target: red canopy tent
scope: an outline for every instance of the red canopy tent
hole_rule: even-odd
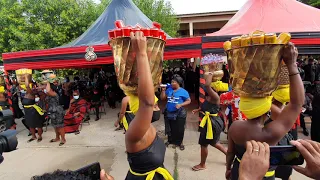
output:
[[[225,41],[230,40],[232,36],[247,34],[256,30],[261,30],[265,32],[290,32],[292,36],[292,41],[297,47],[300,54],[320,54],[320,10],[294,0],[248,0],[246,4],[231,18],[225,26],[218,31],[207,35],[206,37],[202,37],[202,56],[210,53],[219,54],[224,54],[223,44]],[[204,84],[205,82],[203,78],[203,69],[200,72],[200,102],[203,102],[205,98]]]
[[[218,31],[210,34],[203,38],[203,54],[206,54],[210,52],[217,53],[223,53],[222,45],[224,41],[230,39],[231,35],[238,35],[247,34],[256,30],[261,30],[267,32],[292,32],[292,40],[298,47],[300,54],[320,54],[320,10],[316,8],[306,5],[295,0],[248,0],[248,2],[238,11],[234,17],[230,19],[226,25]]]
[[[134,4],[132,0],[113,0],[110,4],[97,20],[79,37],[72,42],[61,47],[51,49],[39,50],[20,52],[4,53],[3,56],[5,70],[15,70],[20,68],[41,69],[70,68],[70,67],[79,68],[86,66],[104,64],[112,64],[113,62],[112,50],[108,44],[108,30],[115,29],[114,22],[117,20],[122,20],[127,25],[135,26],[137,23],[145,27],[152,27],[152,21],[147,16],[142,13],[138,7]],[[169,37],[166,44],[165,50],[164,59],[177,59],[197,57],[201,56],[201,37],[190,38],[172,39]],[[97,58],[95,61],[85,61],[86,48],[93,45]]]

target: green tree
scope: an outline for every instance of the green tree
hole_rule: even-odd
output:
[[[97,10],[97,5],[91,0],[22,0],[22,4],[27,24],[25,28],[26,34],[25,34],[29,44],[28,43],[27,49],[43,49],[56,47],[64,44],[69,42],[78,37],[96,20],[100,13]]]
[[[133,1],[137,6],[150,20],[158,22],[162,25],[162,29],[168,34],[173,37],[177,37],[177,32],[179,28],[179,22],[174,13],[170,2],[166,2],[165,0],[133,0]],[[110,0],[102,0],[100,6],[100,10],[102,9],[104,10],[110,2]]]
[[[300,0],[300,2],[302,2],[306,4],[310,5],[317,8],[320,8],[320,0]]]
[[[21,5],[22,4],[19,4],[17,0],[0,0],[0,59],[1,61],[2,53],[14,51],[23,50],[25,45],[24,43],[25,38],[24,33],[23,31],[26,24],[25,19],[23,15],[23,9]]]

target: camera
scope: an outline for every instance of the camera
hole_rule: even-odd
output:
[[[10,152],[16,149],[18,142],[16,135],[17,135],[17,132],[18,131],[9,129],[14,123],[14,120],[12,111],[9,109],[5,110],[0,111],[0,163],[2,163],[4,159],[2,155],[3,152]]]

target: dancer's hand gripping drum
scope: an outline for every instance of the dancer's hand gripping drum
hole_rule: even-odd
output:
[[[289,41],[291,37],[289,33],[284,33],[280,34],[277,39],[276,34],[260,34],[264,41],[260,41],[260,44],[253,41],[254,35],[250,35],[252,38],[252,43],[249,37],[250,43],[243,43],[243,38],[248,39],[248,35],[244,36],[240,37],[236,37],[231,40],[232,44],[234,39],[234,42],[236,38],[240,43],[235,42],[236,46],[233,44],[231,48],[228,44],[232,45],[229,41],[225,42],[225,48],[228,58],[229,69],[232,80],[232,86],[235,93],[240,96],[253,97],[265,97],[270,95],[276,89],[279,84],[279,77],[281,69],[285,67],[281,63],[282,58],[283,50],[285,46]]]
[[[147,38],[147,54],[150,66],[154,88],[156,89],[160,86],[162,76],[163,68],[163,58],[165,43],[164,37],[163,39],[164,34],[159,33],[162,30],[158,29],[158,35],[156,37],[149,33],[152,31],[148,29],[139,28],[133,29],[126,27],[119,28],[114,31],[116,32],[122,29],[122,33],[115,34],[113,38],[109,42],[112,49],[114,60],[114,65],[116,74],[120,88],[127,94],[131,94],[136,95],[137,91],[139,74],[137,71],[137,62],[135,53],[132,48],[130,37],[127,36],[131,33],[125,32],[128,31],[134,32],[137,31],[142,31]]]

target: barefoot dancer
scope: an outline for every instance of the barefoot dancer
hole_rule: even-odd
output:
[[[267,114],[271,107],[272,101],[272,97],[258,98],[248,98],[240,97],[240,102],[239,109],[245,114],[249,121],[244,121],[240,120],[233,122],[228,132],[229,137],[228,142],[227,162],[226,171],[226,178],[229,179],[231,174],[231,180],[238,180],[239,170],[239,165],[242,157],[245,151],[245,145],[247,141],[253,140],[267,143],[270,145],[276,145],[285,135],[291,128],[300,112],[301,109],[304,102],[304,90],[302,81],[300,77],[296,62],[298,54],[297,50],[291,42],[284,49],[283,58],[289,71],[290,83],[290,102],[281,112],[275,120],[264,126],[265,121],[268,117]],[[271,170],[265,175],[265,179],[274,179],[275,172]],[[253,148],[255,153],[259,153],[259,146],[255,145]]]
[[[226,155],[227,151],[223,145],[219,143],[220,135],[224,128],[224,123],[222,119],[218,115],[220,107],[219,108],[220,100],[218,93],[219,89],[215,87],[215,92],[211,87],[213,73],[207,73],[206,83],[205,85],[207,94],[206,95],[206,100],[201,106],[200,112],[202,117],[200,125],[200,132],[199,143],[201,147],[201,163],[191,168],[195,171],[203,170],[206,169],[206,165],[205,165],[208,154],[208,144],[216,148]],[[214,82],[215,84],[220,82]],[[192,111],[196,112],[197,110]]]
[[[166,148],[163,140],[158,137],[156,133],[156,129],[151,124],[155,99],[154,98],[154,88],[147,53],[147,49],[146,37],[143,36],[143,33],[139,31],[135,33],[131,32],[131,40],[133,51],[136,51],[137,67],[137,72],[139,73],[138,84],[138,89],[139,107],[135,116],[130,125],[128,130],[127,130],[125,139],[126,147],[130,169],[125,180],[146,180],[144,179],[156,180],[160,179],[173,180],[173,179],[169,172],[165,169],[163,164]]]
[[[32,133],[32,138],[27,141],[30,142],[31,142],[37,139],[36,134],[36,127],[38,131],[38,142],[42,141],[42,137],[43,129],[42,130],[43,125],[43,121],[42,121],[40,116],[42,116],[44,114],[42,109],[38,106],[36,104],[35,100],[35,96],[31,87],[32,87],[31,83],[30,83],[29,79],[31,75],[26,75],[25,78],[25,83],[24,87],[22,84],[21,88],[25,90],[26,90],[27,93],[26,94],[22,101],[25,113],[25,119],[26,123],[30,129],[31,135]]]

